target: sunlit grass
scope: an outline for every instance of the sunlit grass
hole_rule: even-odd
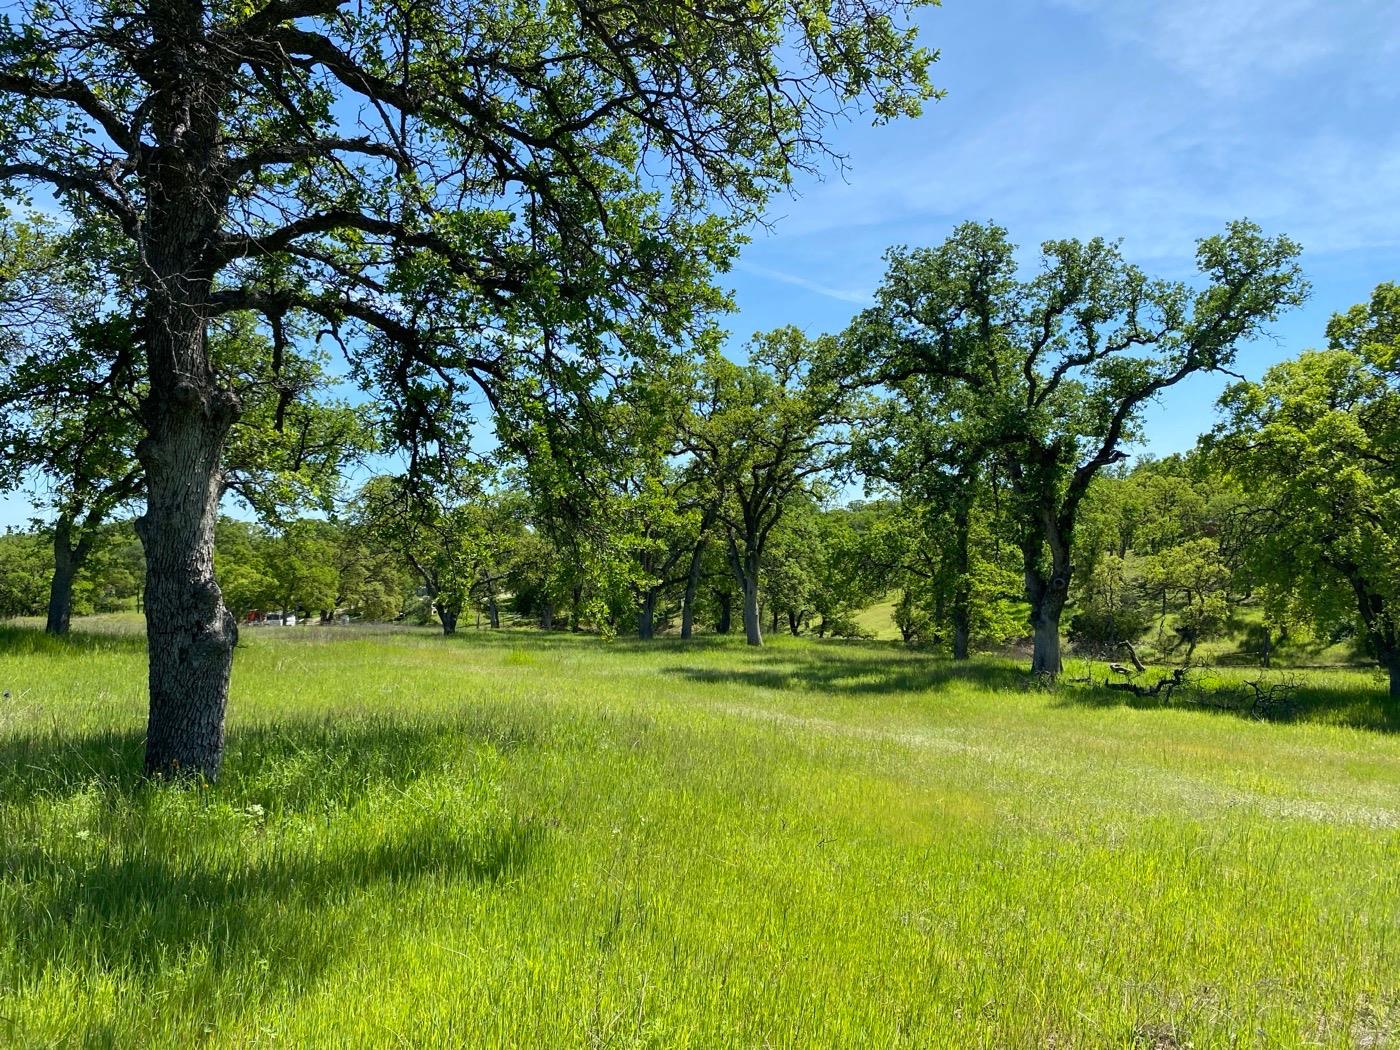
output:
[[[1030,690],[1014,665],[983,659],[965,667],[889,645],[779,640],[760,653],[723,641],[637,643],[522,631],[442,639],[427,631],[248,630],[236,663],[226,772],[218,786],[192,792],[152,789],[139,782],[145,652],[139,634],[83,634],[64,644],[3,627],[0,634],[0,872],[0,1045],[191,1046],[1389,1046],[1400,1032],[1400,716],[1362,672],[1308,674],[1302,708],[1288,725],[1193,709],[1135,706],[1099,689]]]

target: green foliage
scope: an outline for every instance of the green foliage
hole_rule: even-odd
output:
[[[817,494],[822,479],[840,468],[845,440],[841,432],[854,404],[850,392],[836,380],[827,364],[836,347],[831,339],[810,340],[793,326],[756,336],[750,344],[747,364],[736,364],[715,351],[706,357],[692,393],[692,405],[685,419],[680,448],[691,457],[697,470],[718,490],[715,511],[732,570],[745,595],[746,630],[751,644],[762,643],[756,612],[769,537],[789,507]]]
[[[0,536],[0,618],[39,615],[43,610],[48,599],[48,576],[52,569],[51,551],[41,536],[31,533],[8,532]]]
[[[1245,569],[1280,619],[1293,610],[1324,627],[1346,622],[1357,624],[1377,660],[1391,668],[1393,691],[1400,685],[1400,456],[1400,287],[1389,283],[1378,287],[1370,301],[1334,317],[1328,327],[1328,349],[1310,351],[1270,369],[1261,382],[1232,385],[1220,401],[1226,418],[1204,444],[1221,472],[1237,480],[1249,494],[1249,528],[1244,546]]]
[[[1080,506],[1098,473],[1125,457],[1119,446],[1135,437],[1144,406],[1192,374],[1229,368],[1242,344],[1303,297],[1307,289],[1295,260],[1300,249],[1286,237],[1269,238],[1249,222],[1234,222],[1224,233],[1198,242],[1199,286],[1150,278],[1104,239],[1050,241],[1042,245],[1039,272],[1019,278],[1014,247],[1001,227],[966,223],[936,249],[892,249],[876,306],[860,314],[843,339],[848,370],[872,383],[910,387],[937,410],[934,427],[917,426],[919,441],[942,450],[936,458],[956,472],[991,466],[1004,481],[1036,634],[1034,669],[1054,675],[1060,668],[1057,631],[1074,570],[1072,553]]]

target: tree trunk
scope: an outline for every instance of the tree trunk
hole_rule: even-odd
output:
[[[1040,540],[1032,540],[1022,547],[1026,598],[1030,604],[1034,643],[1031,674],[1055,676],[1063,670],[1060,641],[1060,619],[1067,601],[1072,570],[1069,559],[1070,547],[1068,537],[1047,523],[1044,544],[1050,556],[1050,572],[1048,578],[1041,562],[1042,544]]]
[[[788,622],[790,633],[795,637],[800,636],[801,624],[801,615],[797,612],[793,610],[788,610]]]
[[[732,626],[732,593],[726,591],[716,595],[719,606],[719,618],[716,625],[716,634],[725,635],[730,633]]]
[[[703,539],[693,547],[682,604],[680,636],[683,640],[690,639],[693,633],[694,619],[694,609],[702,565],[702,559],[705,543]]]
[[[546,600],[543,605],[540,618],[540,626],[542,630],[549,631],[553,629],[554,615],[554,605],[552,601]]]
[[[1040,584],[1030,593],[1034,646],[1031,672],[1035,675],[1058,675],[1063,669],[1061,650],[1060,621],[1066,601],[1065,591],[1051,583],[1036,582]]]
[[[223,754],[225,714],[237,628],[234,618],[223,605],[213,566],[214,533],[222,484],[220,465],[224,442],[237,410],[236,399],[216,389],[210,378],[200,385],[198,372],[182,374],[173,367],[152,367],[153,386],[146,403],[147,435],[137,447],[147,480],[147,512],[136,522],[147,562],[145,597],[150,695],[145,766],[148,775],[181,779],[217,779]],[[147,328],[147,343],[155,360],[202,361],[203,321],[160,309]]]
[[[500,626],[500,620],[498,602],[495,594],[491,593],[488,597],[487,606],[488,620],[489,626],[493,629],[498,629]]]
[[[770,624],[770,636],[778,632],[780,616],[780,610],[775,606],[771,609]]]
[[[966,607],[955,604],[953,615],[953,635],[952,640],[953,660],[958,661],[964,661],[969,659],[970,630],[968,620],[968,615]]]
[[[747,575],[743,581],[743,617],[747,644],[751,646],[762,646],[763,642],[762,636],[757,579]]]
[[[455,634],[458,626],[460,610],[439,604],[435,606],[442,628],[444,636],[448,637]]]
[[[955,512],[955,576],[951,616],[953,630],[952,647],[954,661],[967,660],[969,656],[971,613],[971,590],[969,544],[969,509],[965,501],[960,501]]]
[[[1034,649],[1031,670],[1032,674],[1057,676],[1063,670],[1060,648],[1060,638],[1059,609],[1053,610],[1043,606],[1034,622]]]
[[[217,778],[223,753],[225,715],[237,625],[222,601],[213,566],[214,535],[223,483],[221,461],[228,430],[239,414],[239,399],[223,387],[208,354],[207,327],[214,266],[210,250],[227,210],[232,174],[225,162],[219,107],[227,98],[227,85],[209,64],[204,5],[161,3],[150,20],[152,64],[141,73],[152,83],[152,103],[147,118],[153,143],[144,155],[145,220],[141,234],[141,281],[144,292],[140,334],[148,362],[149,386],[140,406],[144,434],[136,449],[146,480],[147,508],[136,524],[146,555],[145,603],[150,691],[145,765],[148,775],[182,779]]]
[[[55,524],[53,545],[54,563],[47,613],[46,632],[60,637],[69,633],[71,616],[73,582],[79,567],[71,541],[72,521],[65,515],[61,515]]]
[[[1400,700],[1400,652],[1393,654],[1388,664],[1389,682],[1389,695],[1392,700]]]
[[[638,622],[638,635],[641,640],[651,640],[654,636],[654,622],[657,594],[655,589],[648,589],[644,594]]]

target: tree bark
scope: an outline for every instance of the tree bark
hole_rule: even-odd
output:
[[[1053,608],[1049,604],[1042,605],[1033,622],[1034,634],[1034,647],[1031,674],[1057,676],[1063,669],[1060,647],[1060,614],[1063,606]]]
[[[757,581],[754,577],[746,574],[743,583],[743,617],[747,644],[751,646],[763,646]]]
[[[693,633],[695,604],[701,572],[705,542],[703,538],[693,547],[687,576],[687,580],[683,598],[680,637],[684,640],[690,639]]]
[[[215,265],[210,250],[226,213],[232,185],[221,137],[220,107],[227,99],[227,87],[211,67],[203,4],[160,3],[151,20],[153,66],[146,75],[153,88],[149,122],[153,144],[146,157],[146,207],[141,242],[144,296],[140,334],[147,358],[150,385],[140,404],[144,435],[136,451],[146,479],[147,508],[136,524],[146,555],[145,601],[150,693],[145,765],[148,776],[216,780],[223,756],[225,712],[238,626],[224,604],[213,570],[214,535],[223,483],[221,462],[227,435],[240,410],[237,397],[222,386],[207,347],[208,313]]]
[[[969,659],[970,637],[970,628],[966,608],[955,604],[953,615],[952,653],[954,661],[965,661]]]
[[[794,610],[789,610],[787,616],[790,633],[795,637],[800,636],[801,626],[801,614]]]
[[[1400,651],[1392,655],[1388,664],[1389,682],[1389,697],[1394,700],[1400,700]]]
[[[70,630],[73,582],[79,567],[71,539],[72,521],[65,515],[61,515],[55,523],[53,546],[54,564],[47,610],[46,633],[58,636],[66,635]]]
[[[656,589],[648,589],[644,594],[639,616],[638,627],[639,640],[651,640],[654,636],[654,623],[657,594]]]
[[[488,596],[487,605],[488,620],[489,626],[493,629],[498,629],[500,626],[500,620],[498,602],[494,592]]]
[[[540,626],[542,630],[549,631],[553,629],[554,617],[554,605],[552,601],[546,600],[543,604],[540,617]]]
[[[145,766],[148,775],[178,779],[217,779],[224,746],[224,721],[237,628],[234,618],[223,605],[213,566],[214,533],[222,484],[220,465],[225,438],[236,413],[236,401],[207,381],[202,385],[163,369],[153,372],[153,388],[148,399],[148,433],[137,448],[147,478],[148,500],[146,512],[136,523],[147,561],[145,600],[148,645],[150,698]],[[203,319],[193,325],[173,311],[160,311],[148,330],[148,343],[158,355],[176,353],[188,361],[192,348],[161,346],[172,342],[197,343],[202,359]]]
[[[455,634],[458,626],[460,614],[459,609],[449,607],[443,604],[436,604],[435,609],[439,617],[444,636],[448,637]]]
[[[722,635],[728,635],[732,628],[732,592],[718,592],[716,596],[719,607],[719,616],[716,626],[716,633]]]
[[[1042,561],[1042,543],[1038,538],[1029,540],[1022,546],[1026,598],[1030,604],[1034,643],[1031,674],[1057,676],[1062,670],[1060,631],[1061,616],[1067,601],[1072,570],[1068,535],[1060,530],[1047,512],[1044,545],[1050,556],[1049,575],[1045,571]]]
[[[952,641],[953,657],[955,661],[968,660],[969,654],[971,615],[971,590],[969,544],[970,520],[969,509],[965,501],[960,500],[955,511],[955,575],[951,616],[953,631]]]

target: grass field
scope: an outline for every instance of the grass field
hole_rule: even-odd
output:
[[[642,644],[518,631],[443,639],[426,630],[249,630],[236,662],[226,772],[217,787],[186,791],[148,788],[138,778],[143,722],[143,640],[135,633],[84,633],[59,644],[23,627],[0,630],[0,865],[0,1046],[1093,1047],[1400,1046],[1400,717],[1372,674],[1312,675],[1299,719],[1276,725],[1204,710],[1138,706],[1080,687],[1030,691],[1012,665],[983,659],[965,667],[883,643],[839,644],[782,639],[760,652],[722,640]]]

